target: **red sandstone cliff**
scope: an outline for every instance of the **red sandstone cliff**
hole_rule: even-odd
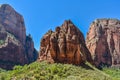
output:
[[[24,21],[22,16],[14,10],[11,6],[7,4],[4,4],[0,6],[0,68],[11,69],[12,69],[14,65],[22,65],[30,63],[36,60],[37,58],[37,52],[34,48],[34,44],[31,37],[30,36],[26,36],[26,31]]]
[[[79,29],[69,20],[67,21],[65,21],[63,25],[62,23],[62,26],[58,27],[57,26],[55,32],[51,31],[51,30],[46,33],[43,37],[41,41],[40,51],[39,60],[41,61],[46,60],[50,62],[67,63],[71,64],[80,65],[80,64],[85,62],[87,60],[90,62],[92,62],[90,53],[86,47],[85,42],[83,35]]]
[[[109,66],[114,65],[120,64],[120,21],[116,19],[98,19],[96,20],[91,24],[88,34],[87,33],[86,44],[87,46],[90,51],[93,58],[96,66],[99,67],[105,65]]]

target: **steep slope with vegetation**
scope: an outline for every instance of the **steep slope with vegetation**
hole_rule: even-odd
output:
[[[9,71],[0,70],[0,80],[21,80],[19,79],[24,80],[68,80],[66,79],[71,80],[112,80],[111,77],[104,73],[91,66],[90,64],[86,63],[84,67],[71,65],[69,64],[60,64],[54,63],[56,64],[50,64],[46,62],[35,62],[29,65],[26,65],[22,67],[23,66],[15,66],[14,69],[15,70]]]

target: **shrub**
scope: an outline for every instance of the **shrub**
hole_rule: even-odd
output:
[[[0,74],[1,78],[0,79],[3,80],[12,80],[10,79],[19,80],[70,80],[68,79],[73,80],[73,79],[80,80],[102,80],[100,79],[105,80],[111,80],[111,78],[104,73],[103,73],[100,71],[92,67],[94,69],[87,69],[80,66],[76,66],[68,64],[59,64],[57,63],[53,64],[49,64],[46,62],[35,62],[33,63],[29,64],[31,65],[19,66],[15,66],[13,70],[11,71],[5,71],[5,72],[1,70],[0,71],[1,71]],[[85,64],[87,65],[91,67],[89,64]]]
[[[6,42],[4,40],[0,40],[0,45],[4,44]]]

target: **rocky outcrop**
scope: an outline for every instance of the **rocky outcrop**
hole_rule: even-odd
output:
[[[34,44],[30,35],[28,36],[26,36],[26,31],[24,21],[22,16],[14,10],[11,6],[7,4],[4,4],[0,6],[0,68],[8,69],[12,69],[14,65],[22,65],[30,63],[36,60],[37,58],[37,52],[34,48]]]
[[[79,29],[69,20],[67,21],[65,21],[63,25],[62,23],[62,26],[58,27],[56,27],[55,32],[51,31],[51,30],[46,33],[43,37],[41,41],[40,51],[39,60],[40,61],[46,60],[52,63],[55,62],[61,63],[65,63],[79,65],[82,63],[83,63],[87,60],[91,62],[92,62],[91,56],[90,53],[87,48],[85,44],[85,41],[83,35]]]
[[[23,15],[21,15],[14,10],[10,5],[6,4],[2,5],[0,7],[0,24],[2,24],[6,30],[6,31],[12,33],[10,34],[14,34],[14,36],[20,40],[22,44],[25,44],[26,35],[26,31],[23,17],[21,16]]]
[[[91,53],[92,56],[96,66],[99,67],[104,66],[102,65],[106,65],[108,66],[120,64],[120,21],[116,19],[98,19],[94,21],[91,25],[88,34],[87,32],[86,44]]]

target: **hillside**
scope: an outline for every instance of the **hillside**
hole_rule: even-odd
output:
[[[15,70],[9,71],[0,70],[0,80],[68,80],[66,79],[71,80],[112,80],[109,76],[101,71],[100,71],[97,69],[93,67],[88,63],[86,63],[84,67],[71,65],[69,64],[60,64],[54,63],[56,64],[51,64],[44,62],[35,62],[29,65],[26,65],[22,67],[23,66],[15,66],[14,69]]]
[[[114,80],[120,80],[120,68],[104,68],[103,71],[107,74],[109,74],[112,78]]]

